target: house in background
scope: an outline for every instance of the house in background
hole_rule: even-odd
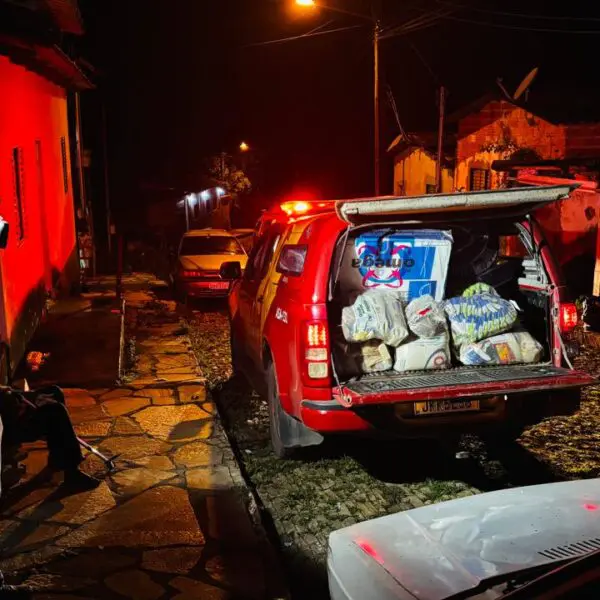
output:
[[[388,148],[388,152],[394,152],[394,194],[401,196],[411,196],[427,194],[436,192],[437,151],[435,133],[407,134],[402,133],[398,136]],[[454,167],[453,146],[446,144],[445,149],[444,162],[442,166],[442,177],[441,192],[449,192],[453,191]]]
[[[76,229],[76,208],[84,218],[86,209],[82,202],[83,195],[75,188],[71,155],[72,142],[69,132],[68,94],[90,89],[92,85],[78,67],[58,45],[59,41],[83,34],[83,30],[76,2],[72,0],[33,0],[24,4],[0,0],[0,162],[0,215],[10,226],[8,247],[0,253],[0,341],[2,345],[0,368],[3,378],[16,367],[41,318],[48,294],[58,289],[67,291],[79,282],[80,270]]]
[[[521,105],[502,97],[498,94],[488,94],[448,118],[448,125],[456,129],[456,161],[454,175],[454,189],[458,191],[492,189],[505,186],[507,174],[492,170],[492,162],[500,160],[529,161],[539,159],[551,160],[600,157],[600,110],[597,119],[584,123],[572,121],[569,112],[576,113],[568,104],[563,109],[545,110],[543,104],[535,108],[529,104]]]

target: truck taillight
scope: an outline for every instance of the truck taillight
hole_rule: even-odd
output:
[[[572,330],[577,326],[578,322],[578,317],[577,308],[575,304],[569,303],[563,303],[560,308],[560,328],[563,333],[568,332]]]
[[[199,277],[200,273],[197,271],[188,270],[184,270],[180,272],[183,278],[194,278]]]
[[[310,380],[323,380],[328,378],[329,372],[329,355],[328,326],[326,321],[312,321],[304,324],[304,329],[303,340],[304,346],[303,351],[304,355],[305,373]]]

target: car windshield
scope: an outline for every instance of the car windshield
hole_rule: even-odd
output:
[[[221,254],[232,255],[241,255],[245,253],[237,240],[231,237],[221,236],[190,236],[183,239],[180,252],[180,256],[209,255],[217,255]]]

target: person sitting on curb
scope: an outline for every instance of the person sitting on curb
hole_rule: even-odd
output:
[[[67,410],[62,390],[55,386],[34,391],[20,391],[5,387],[0,387],[0,417],[3,421],[2,452],[6,457],[7,450],[26,442],[32,442],[45,437],[49,451],[48,466],[49,471],[64,471],[64,486],[70,490],[75,492],[93,489],[100,484],[99,480],[82,472],[79,468],[83,455]]]

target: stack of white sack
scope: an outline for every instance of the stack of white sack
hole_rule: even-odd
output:
[[[406,308],[406,317],[408,325],[413,335],[411,340],[397,348],[394,366],[394,370],[401,372],[420,370],[446,369],[451,365],[451,359],[449,345],[449,334],[445,315],[441,305],[430,296],[422,296],[410,302]]]
[[[334,357],[337,373],[339,377],[345,380],[366,373],[380,372],[390,370],[393,364],[392,357],[385,343],[378,340],[373,340],[360,344],[347,342],[342,339],[339,339],[334,342]]]
[[[371,340],[380,340],[390,346],[397,347],[407,338],[409,333],[407,328],[400,293],[375,289],[367,291],[360,295],[351,306],[342,309],[342,329],[345,339],[350,342],[365,342]]]
[[[530,364],[539,362],[543,352],[543,347],[531,334],[525,331],[515,331],[494,336],[474,343],[463,345],[460,349],[460,361],[465,365],[506,365],[520,363]]]

